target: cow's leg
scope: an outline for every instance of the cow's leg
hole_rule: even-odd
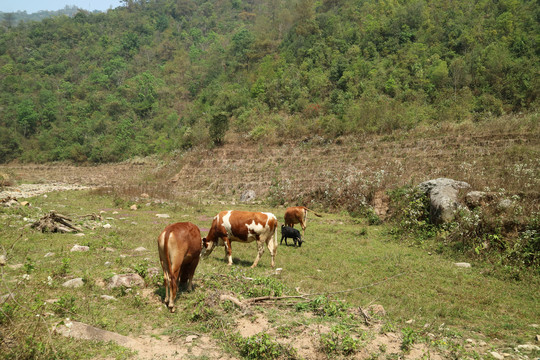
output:
[[[165,293],[166,291],[164,302],[168,307],[169,297],[169,275],[167,270],[167,266],[164,259],[162,259],[162,256],[160,252],[160,262],[162,267],[163,273],[163,285],[165,288]]]
[[[256,243],[258,252],[253,264],[252,264],[251,268],[252,268],[256,267],[260,259],[264,252],[264,241],[261,239],[257,239]]]
[[[287,240],[286,242],[287,237],[286,239],[285,235],[282,234],[281,240],[280,241],[280,245],[281,243],[282,245],[284,238],[287,246]]]
[[[182,270],[183,278],[187,280],[187,291],[192,291],[192,281],[196,267],[197,267],[199,261],[199,257],[196,257],[188,264],[182,267]]]
[[[231,242],[229,238],[228,237],[224,237],[223,239],[225,246],[225,260],[228,261],[228,265],[232,265],[233,264],[232,257],[232,251]]]
[[[267,238],[266,244],[268,248],[271,255],[271,265],[273,269],[275,266],[275,258],[277,251],[278,244],[277,243],[277,238],[274,236],[270,236],[268,240]]]

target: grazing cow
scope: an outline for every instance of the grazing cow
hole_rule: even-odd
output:
[[[303,206],[297,206],[295,207],[290,207],[286,209],[284,217],[285,225],[292,227],[294,227],[294,224],[300,223],[301,227],[303,231],[302,235],[304,238],[305,234],[307,216],[307,212],[310,211],[314,213],[318,218],[322,216],[309,209]]]
[[[285,242],[288,247],[287,238],[292,238],[294,243],[295,248],[296,247],[298,241],[298,247],[301,247],[303,241],[302,240],[299,230],[293,228],[288,226],[282,225],[281,227],[281,231],[282,237],[280,243],[281,245],[283,241],[285,238]]]
[[[183,283],[187,283],[187,290],[192,291],[192,281],[195,270],[198,264],[202,248],[201,234],[199,228],[194,224],[187,222],[181,222],[168,225],[158,237],[158,248],[160,261],[164,275],[164,285],[166,289],[165,303],[171,312],[175,312],[174,303],[178,288],[178,282]]]
[[[270,266],[275,267],[275,257],[277,250],[277,218],[271,213],[228,210],[230,211],[223,211],[214,217],[211,227],[206,238],[203,239],[203,252],[204,256],[208,256],[212,251],[216,245],[225,245],[225,257],[228,261],[228,265],[232,265],[232,253],[231,242],[236,241],[248,243],[256,240],[258,252],[252,267],[256,267],[264,251],[264,244],[268,247],[272,258]]]

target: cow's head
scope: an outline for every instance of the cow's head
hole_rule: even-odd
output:
[[[206,257],[212,252],[215,246],[215,243],[212,241],[208,241],[206,237],[202,239],[202,248],[200,256],[203,257],[203,256]]]

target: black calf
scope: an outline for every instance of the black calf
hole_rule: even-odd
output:
[[[303,241],[300,234],[299,230],[297,230],[293,228],[288,226],[282,225],[281,227],[281,231],[282,237],[280,243],[281,245],[283,241],[284,238],[287,246],[288,246],[287,242],[287,238],[292,238],[294,242],[294,246],[297,246],[297,242],[298,243],[298,247],[301,247]]]

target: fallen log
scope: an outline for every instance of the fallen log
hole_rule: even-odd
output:
[[[48,213],[30,226],[42,232],[54,232],[67,233],[82,232],[83,230],[75,225],[71,224],[72,220],[64,215],[52,211]]]

